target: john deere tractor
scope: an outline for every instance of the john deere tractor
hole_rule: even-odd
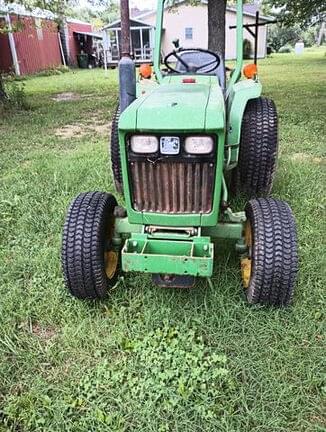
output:
[[[161,37],[165,0],[158,0],[153,75],[147,67],[136,80],[135,66],[126,49],[119,66],[120,88],[120,102],[112,125],[111,154],[114,179],[118,190],[124,194],[125,207],[119,206],[115,197],[107,192],[82,193],[74,199],[68,211],[63,233],[62,260],[66,285],[71,294],[79,298],[103,298],[116,282],[120,272],[139,272],[152,274],[154,284],[164,287],[192,287],[197,278],[210,278],[218,261],[213,255],[224,239],[232,239],[240,259],[239,272],[248,303],[281,306],[289,305],[293,297],[298,266],[296,229],[293,215],[288,203],[270,197],[278,154],[278,117],[273,101],[263,96],[256,65],[247,65],[243,70],[243,0],[237,0],[237,57],[234,69],[230,71],[225,64],[225,59],[216,53],[202,48],[185,49],[177,45],[161,60]],[[244,211],[234,213],[229,203],[229,191],[249,197]],[[121,35],[128,41],[128,30]]]

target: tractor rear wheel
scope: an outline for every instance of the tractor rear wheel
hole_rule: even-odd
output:
[[[233,187],[238,192],[243,192],[250,198],[269,195],[271,191],[276,167],[278,148],[278,118],[276,108],[274,102],[269,99],[261,97],[248,102],[243,118],[242,125],[238,167],[234,170]]]
[[[63,232],[62,249],[62,267],[66,286],[73,296],[83,299],[95,299],[105,297],[109,287],[115,284],[119,268],[119,252],[111,244],[114,228],[114,210],[117,205],[116,199],[110,194],[99,192],[83,193],[74,199],[68,210]]]
[[[247,217],[245,232],[245,239],[249,254],[241,260],[242,279],[246,292],[247,301],[251,304],[262,304],[276,306],[288,306],[292,301],[295,287],[295,283],[298,269],[297,240],[295,221],[289,205],[285,202],[269,198],[262,198],[250,200],[245,209]]]
[[[118,130],[118,126],[120,115],[120,106],[118,105],[114,113],[113,120],[112,118],[111,135],[109,149],[111,159],[111,163],[114,181],[116,189],[118,193],[123,194],[123,185],[121,164],[120,155],[120,151]]]

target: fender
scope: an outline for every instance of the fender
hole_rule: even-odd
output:
[[[241,129],[242,121],[246,106],[249,100],[259,98],[262,92],[262,86],[260,82],[251,79],[240,81],[233,86],[232,86],[228,101],[228,115],[227,126],[226,147],[231,150],[228,156],[226,166],[227,169],[232,169],[238,160],[239,146],[241,138]]]

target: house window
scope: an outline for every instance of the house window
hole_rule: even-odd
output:
[[[185,39],[188,40],[192,40],[193,38],[193,28],[189,27],[187,28],[185,28]]]

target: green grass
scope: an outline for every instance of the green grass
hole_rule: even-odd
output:
[[[105,78],[102,71],[82,71],[26,80],[26,90],[32,110],[7,114],[0,119],[1,180],[0,197],[0,430],[21,432],[40,431],[157,431],[322,432],[326,427],[323,402],[325,395],[325,256],[325,166],[322,159],[325,152],[326,56],[320,50],[300,57],[283,54],[261,62],[260,73],[266,95],[275,99],[280,114],[281,146],[279,165],[273,196],[288,200],[296,215],[300,245],[300,274],[294,306],[286,311],[247,306],[242,293],[237,256],[230,245],[218,248],[212,288],[204,280],[190,291],[158,289],[151,284],[150,277],[142,275],[126,275],[124,281],[102,302],[81,302],[69,297],[64,288],[60,267],[61,232],[67,206],[74,196],[83,191],[94,190],[114,191],[106,155],[107,137],[91,129],[95,114],[97,124],[109,122],[113,112],[117,95],[116,71]],[[82,134],[62,139],[55,132],[64,126],[77,124]],[[82,96],[79,100],[56,102],[51,98],[59,92],[75,92]]]

